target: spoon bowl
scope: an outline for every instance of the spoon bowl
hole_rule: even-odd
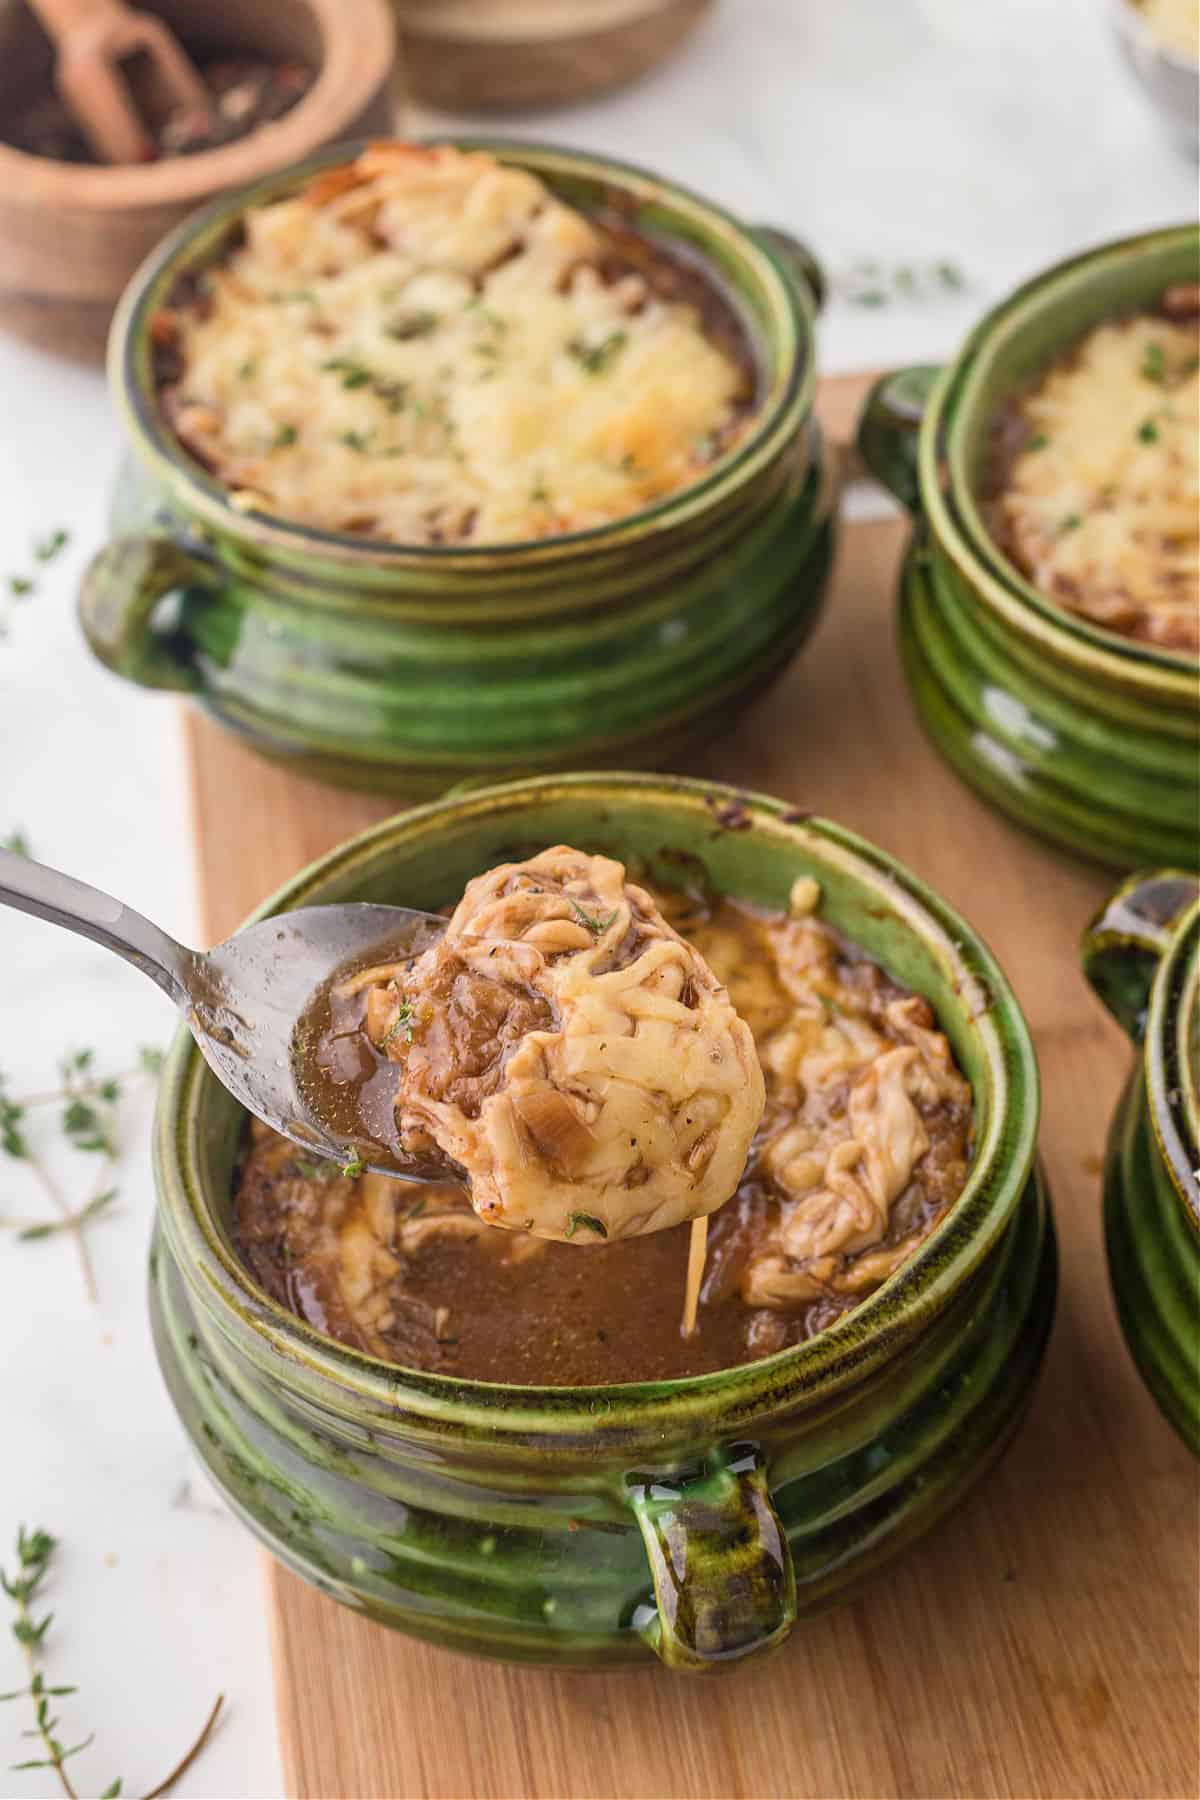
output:
[[[409,1181],[447,1181],[445,1165],[431,1166],[358,1138],[350,1139],[330,1129],[314,1102],[299,1028],[333,976],[348,967],[396,957],[397,945],[424,950],[446,926],[444,917],[410,909],[363,903],[311,906],[252,923],[204,954],[183,946],[135,910],[72,877],[13,852],[0,850],[0,902],[97,942],[147,974],[180,1009],[208,1066],[241,1105],[275,1130],[316,1155]]]

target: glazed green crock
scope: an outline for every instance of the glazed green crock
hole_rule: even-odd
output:
[[[1200,1456],[1200,880],[1179,871],[1137,875],[1120,887],[1083,936],[1084,970],[1099,995],[1140,1050],[1111,1124],[1104,1173],[1104,1217],[1110,1275],[1122,1327],[1136,1363],[1160,1408],[1195,1454]]]
[[[219,1488],[278,1557],[329,1594],[391,1626],[457,1649],[514,1659],[588,1666],[664,1661],[677,1669],[719,1669],[782,1641],[796,1620],[843,1597],[943,1516],[1000,1451],[1023,1414],[1050,1329],[1056,1260],[1048,1201],[1034,1162],[1040,1087],[1028,1031],[1003,973],[966,924],[897,863],[842,829],[767,800],[666,777],[591,774],[523,781],[415,809],[353,840],[289,883],[262,911],[350,899],[439,906],[483,868],[559,841],[642,861],[649,876],[678,882],[681,856],[697,859],[718,889],[783,908],[796,876],[812,873],[822,884],[822,914],[933,1002],[975,1091],[978,1136],[968,1185],[949,1216],[914,1257],[875,1294],[821,1335],[759,1363],[694,1379],[571,1390],[475,1383],[388,1366],[333,1343],[267,1299],[240,1264],[230,1241],[230,1187],[243,1118],[183,1032],[169,1054],[154,1134],[159,1213],[151,1260],[151,1304],[157,1349],[176,1408]]]
[[[921,721],[940,752],[985,798],[1037,833],[1075,852],[1124,869],[1154,864],[1200,867],[1197,799],[1200,764],[1200,666],[1196,660],[1120,638],[1074,617],[1040,595],[999,550],[985,527],[979,502],[990,423],[999,402],[1094,323],[1156,301],[1166,286],[1200,277],[1200,230],[1189,226],[1162,230],[1090,251],[1035,278],[985,317],[948,368],[910,368],[883,379],[869,396],[859,428],[859,446],[869,466],[915,514],[917,522],[900,581],[899,635],[906,674]]]
[[[814,418],[814,296],[820,277],[801,247],[772,230],[750,228],[681,188],[607,159],[539,146],[490,143],[477,146],[533,171],[573,205],[617,209],[632,226],[709,268],[744,320],[761,376],[758,421],[744,444],[693,486],[623,521],[550,540],[492,548],[393,548],[232,509],[224,489],[182,451],[154,402],[150,323],[180,273],[215,257],[243,209],[297,189],[316,171],[355,153],[345,145],[214,204],[168,238],[132,281],[112,327],[110,385],[131,448],[112,510],[116,537],[93,561],[80,593],[81,622],[92,650],[110,669],[143,686],[186,690],[217,720],[258,751],[324,780],[427,798],[464,779],[634,761],[657,767],[731,723],[740,707],[781,672],[816,622],[832,550],[833,481]]]

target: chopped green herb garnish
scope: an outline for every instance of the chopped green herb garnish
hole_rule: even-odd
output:
[[[285,424],[279,427],[272,442],[272,449],[288,448],[296,443],[299,435],[296,426]]]
[[[536,505],[550,505],[551,495],[543,477],[539,475],[531,491],[530,498],[532,503]]]
[[[340,443],[353,450],[360,453],[366,450],[368,441],[367,436],[360,431],[351,429],[340,433],[338,439]]]
[[[1136,435],[1139,441],[1147,444],[1157,442],[1159,438],[1158,426],[1153,418],[1148,418],[1139,425]]]
[[[58,528],[40,542],[35,544],[33,553],[36,560],[42,564],[53,560],[70,541],[70,533],[64,528]]]
[[[8,586],[11,593],[18,598],[26,597],[35,591],[36,584],[32,578],[15,574],[8,576]]]
[[[341,1167],[341,1174],[347,1178],[354,1179],[362,1175],[365,1170],[365,1165],[359,1155],[355,1152]]]
[[[589,374],[599,375],[608,369],[627,342],[627,333],[623,330],[615,330],[598,344],[590,346],[577,341],[568,344],[567,349]]]
[[[1166,361],[1164,347],[1159,343],[1153,342],[1145,345],[1141,370],[1142,377],[1146,380],[1160,385],[1164,383],[1166,378]]]
[[[1027,441],[1024,448],[1030,451],[1038,451],[1047,447],[1050,441],[1046,433],[1040,431],[1033,434]]]
[[[413,1039],[415,1012],[412,1004],[405,1002],[400,1005],[396,1018],[382,1039],[380,1047],[384,1050],[398,1034],[403,1033],[407,1042],[411,1043]]]
[[[1185,376],[1195,373],[1200,367],[1200,353],[1191,353],[1180,366],[1179,374]]]
[[[579,1228],[587,1228],[602,1238],[607,1239],[608,1233],[606,1224],[597,1217],[581,1212],[570,1212],[567,1217],[567,1224],[564,1234],[565,1238],[571,1239]]]
[[[0,841],[0,847],[16,855],[28,858],[31,854],[30,844],[23,830],[19,827],[13,829],[7,836]]]
[[[1060,522],[1060,532],[1065,533],[1081,527],[1083,516],[1076,512],[1072,512],[1065,515]]]
[[[238,367],[237,374],[238,380],[249,380],[256,372],[258,364],[257,357],[249,356]]]
[[[358,359],[343,355],[337,355],[321,365],[322,371],[340,374],[342,378],[342,386],[347,389],[354,389],[367,385],[371,380],[371,370]]]
[[[475,313],[480,321],[499,335],[508,330],[508,321],[493,309],[486,305],[480,295],[476,295],[465,303],[464,310]]]
[[[600,935],[611,926],[617,916],[616,910],[610,913],[607,918],[602,919],[590,914],[572,897],[568,896],[569,902],[582,923],[596,935]]]

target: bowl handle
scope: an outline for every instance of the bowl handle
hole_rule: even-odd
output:
[[[182,632],[155,627],[154,612],[163,598],[184,588],[200,586],[213,591],[219,582],[212,564],[167,536],[133,535],[116,538],[95,555],[82,578],[78,600],[79,619],[91,650],[102,663],[118,675],[145,687],[192,691],[200,684],[190,646]]]
[[[640,1472],[627,1477],[627,1496],[641,1531],[651,1569],[657,1606],[641,1627],[644,1638],[667,1666],[680,1670],[710,1671],[778,1645],[788,1636],[796,1617],[795,1577],[787,1538],[770,1499],[763,1462],[756,1446],[741,1444],[716,1453],[694,1469],[660,1474]]]
[[[1183,871],[1168,870],[1132,876],[1118,888],[1084,933],[1081,945],[1082,969],[1097,994],[1130,1037],[1137,1043],[1144,1037],[1152,985],[1159,962],[1170,943],[1175,923],[1200,895],[1200,879]]]
[[[918,434],[931,390],[942,370],[935,365],[914,365],[883,376],[871,389],[864,404],[857,431],[857,449],[868,469],[909,511],[919,511]]]
[[[820,311],[826,298],[827,284],[823,269],[817,257],[805,243],[786,231],[774,226],[761,224],[750,227],[751,234],[783,263],[786,269],[809,290],[815,310]]]

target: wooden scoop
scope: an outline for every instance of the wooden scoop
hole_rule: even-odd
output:
[[[157,121],[183,110],[207,118],[211,105],[204,83],[169,27],[160,18],[129,8],[122,0],[29,0],[33,10],[57,48],[56,83],[64,101],[97,156],[107,163],[138,163],[151,159],[155,149],[140,108]]]

